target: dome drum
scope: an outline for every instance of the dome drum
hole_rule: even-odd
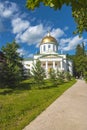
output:
[[[50,53],[48,54],[52,53],[55,54],[53,53],[57,53],[58,47],[57,40],[55,38],[48,34],[48,35],[44,37],[41,41],[40,46],[40,54],[47,54]]]

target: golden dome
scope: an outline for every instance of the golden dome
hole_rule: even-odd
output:
[[[51,43],[56,44],[57,44],[57,40],[53,37],[51,35],[47,35],[49,36],[46,36],[42,39],[41,44]]]

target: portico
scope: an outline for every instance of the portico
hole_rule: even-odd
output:
[[[55,70],[57,69],[61,70],[59,69],[63,70],[63,66],[61,61],[47,61],[49,60],[41,62],[41,65],[44,69],[49,70],[47,69],[51,68]]]

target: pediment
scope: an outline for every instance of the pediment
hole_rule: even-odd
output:
[[[57,54],[46,54],[44,55],[43,55],[39,58],[44,58],[42,59],[49,58],[47,59],[52,58],[63,58]]]

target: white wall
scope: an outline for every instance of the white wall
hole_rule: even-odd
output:
[[[47,44],[48,43],[40,45],[40,54],[46,54],[47,53],[48,54],[53,53],[57,53],[57,46],[58,45],[49,43]]]

